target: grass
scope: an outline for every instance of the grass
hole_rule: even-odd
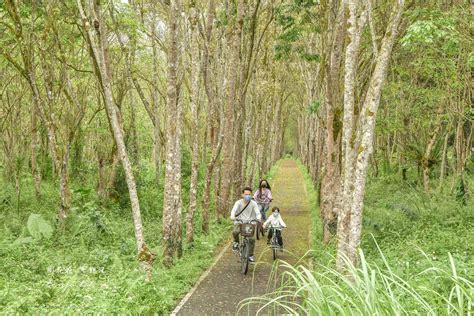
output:
[[[34,195],[33,186],[29,174],[22,179],[22,192],[18,205],[14,186],[0,181],[0,220],[2,224],[0,235],[0,309],[3,314],[74,314],[86,312],[93,314],[103,313],[120,314],[165,314],[170,312],[178,300],[184,296],[213,261],[216,248],[230,236],[231,223],[226,221],[220,224],[212,220],[209,236],[203,235],[200,228],[201,218],[199,209],[196,215],[196,240],[192,245],[184,244],[184,255],[168,270],[160,262],[162,192],[154,183],[153,169],[144,165],[138,178],[138,184],[145,238],[152,251],[157,255],[150,282],[145,282],[145,276],[138,263],[130,208],[125,185],[119,183],[119,192],[114,200],[105,203],[99,200],[94,190],[94,184],[86,182],[73,183],[73,204],[64,233],[55,230],[51,238],[32,239],[27,225],[30,214],[38,214],[54,229],[59,197],[56,185],[49,181],[43,181],[43,197],[38,201]],[[188,192],[190,171],[184,168],[183,192]],[[271,180],[278,167],[278,163],[266,176]],[[184,196],[185,208],[187,202]]]
[[[129,210],[123,210],[116,203],[106,207],[90,202],[74,211],[69,218],[66,232],[62,234],[57,232],[51,239],[43,239],[23,244],[16,242],[21,236],[29,235],[26,227],[28,211],[33,211],[40,214],[51,223],[56,211],[55,204],[48,202],[48,192],[45,192],[44,203],[32,203],[29,210],[18,214],[14,210],[2,209],[2,221],[5,228],[1,236],[0,258],[2,265],[0,272],[0,305],[3,313],[9,314],[18,313],[38,314],[49,313],[57,314],[86,312],[95,313],[165,313],[173,307],[176,301],[189,290],[200,275],[211,264],[214,251],[227,234],[229,227],[227,223],[220,224],[212,222],[210,236],[199,235],[192,247],[186,246],[184,256],[170,269],[164,268],[157,259],[150,282],[145,282],[143,272],[137,263],[134,237]],[[144,213],[143,217],[146,237],[154,252],[160,255],[161,221],[152,215],[152,211]],[[54,189],[49,191],[53,196]]]
[[[245,300],[241,306],[256,304],[260,305],[260,312],[264,314],[325,315],[406,315],[418,314],[431,315],[447,314],[460,315],[470,315],[474,310],[473,299],[474,283],[466,278],[459,275],[453,259],[450,255],[450,265],[447,269],[434,268],[426,269],[418,273],[420,277],[427,275],[438,282],[444,282],[449,294],[443,295],[433,290],[433,288],[425,285],[416,277],[407,281],[396,274],[381,252],[384,264],[380,266],[367,260],[361,250],[359,256],[359,266],[355,267],[351,265],[347,274],[341,274],[330,265],[318,264],[312,269],[303,265],[293,266],[282,261],[279,267],[274,269],[284,270],[280,278],[280,288],[276,291],[261,297]]]
[[[265,296],[253,298],[242,302],[242,306],[249,304],[259,304],[262,314],[275,314],[279,313],[321,315],[409,315],[413,314],[442,315],[472,315],[474,311],[474,218],[472,201],[464,206],[453,196],[434,194],[429,196],[412,186],[408,186],[391,176],[370,179],[365,199],[362,244],[357,267],[351,266],[348,275],[342,275],[335,270],[334,243],[324,247],[321,242],[321,225],[313,185],[306,171],[302,167],[313,217],[313,250],[308,254],[313,258],[312,265],[301,265],[293,266],[284,262],[275,265],[274,270],[285,270],[276,281],[281,282],[278,290]]]

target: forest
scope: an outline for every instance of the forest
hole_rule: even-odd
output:
[[[474,315],[474,102],[473,87],[474,55],[474,5],[469,0],[0,0],[0,314],[127,314],[186,315],[226,314],[271,315]],[[262,178],[271,184],[274,198],[269,207],[278,206],[288,228],[281,232],[286,243],[279,260],[271,262],[264,239],[256,241],[256,264],[243,276],[230,248],[232,227],[231,210],[246,186],[258,193]]]

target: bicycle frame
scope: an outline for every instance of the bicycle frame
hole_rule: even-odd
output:
[[[277,258],[277,252],[280,248],[280,246],[278,242],[277,231],[282,231],[283,227],[270,226],[269,229],[269,234],[271,230],[272,232],[272,237],[270,241],[270,246],[272,250],[273,260],[276,260]]]
[[[249,237],[241,235],[240,234],[239,243],[239,250],[238,252],[240,260],[241,266],[241,270],[242,274],[246,275],[248,271],[249,259],[249,253],[248,255],[250,241],[249,243]],[[258,222],[254,220],[253,220],[248,223],[254,224]],[[237,221],[241,223],[239,224],[243,224],[243,221],[239,220]]]
[[[284,227],[270,227],[269,230],[273,230],[271,241],[271,246],[274,247],[279,247],[276,231],[282,231],[282,228]]]

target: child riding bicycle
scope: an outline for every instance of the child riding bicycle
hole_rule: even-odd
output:
[[[264,228],[270,227],[271,228],[281,228],[281,227],[285,228],[287,227],[280,214],[280,209],[277,207],[273,207],[272,210],[272,215],[270,215],[263,225]],[[270,244],[271,239],[273,235],[274,230],[280,247],[283,247],[283,242],[281,234],[281,230],[277,229],[270,229],[268,233],[268,237],[267,244]]]

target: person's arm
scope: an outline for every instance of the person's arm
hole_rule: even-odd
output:
[[[233,220],[237,219],[235,217],[238,207],[239,201],[236,201],[231,211],[230,219]]]
[[[260,212],[260,208],[256,202],[255,201],[251,201],[253,204],[254,209],[256,216],[257,220],[260,221],[262,217]]]
[[[281,214],[279,219],[280,221],[280,226],[287,228],[285,227],[287,227],[281,216]]]
[[[258,190],[254,193],[253,198],[256,202],[258,199]]]
[[[271,190],[267,189],[268,193],[267,196],[270,202],[273,200]]]
[[[271,220],[271,216],[270,218],[269,216],[263,225],[264,229],[265,227],[266,229],[269,224]]]
[[[255,214],[257,214],[257,220],[260,221],[262,220],[262,213],[260,213],[260,207],[258,207],[258,205],[255,201],[251,201],[254,203],[255,210]]]

